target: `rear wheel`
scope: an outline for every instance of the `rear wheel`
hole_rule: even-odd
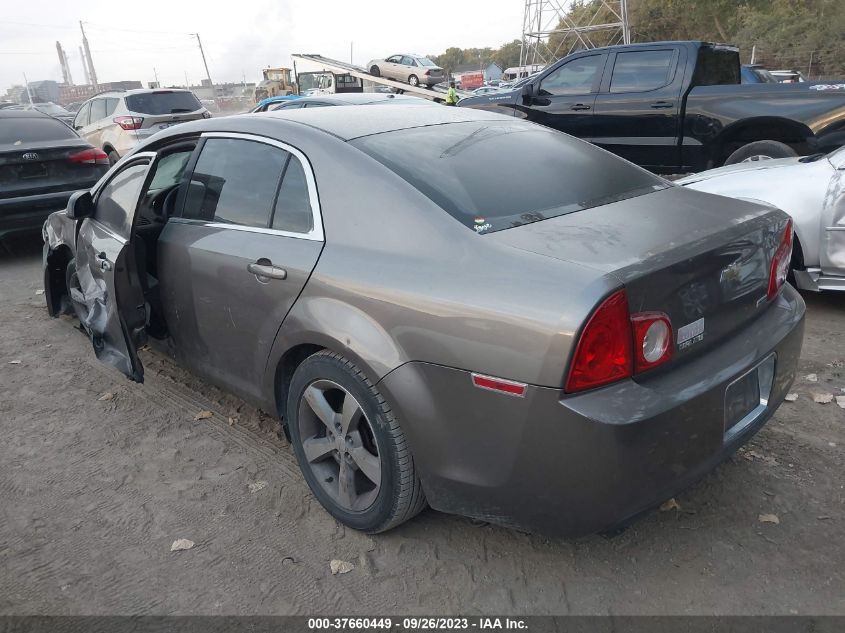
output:
[[[372,76],[379,77],[380,75],[380,70],[378,66],[374,65],[370,68],[370,73]]]
[[[293,448],[306,481],[322,506],[340,522],[354,529],[374,533],[387,530],[413,517],[425,507],[425,500],[405,436],[388,405],[375,387],[354,364],[334,352],[322,351],[307,358],[295,371],[288,393],[285,416]]]
[[[752,162],[797,156],[798,154],[792,147],[781,142],[769,140],[763,140],[746,144],[732,153],[725,162],[725,166],[743,162]]]
[[[415,87],[419,85],[419,80],[417,76],[413,74],[409,76],[408,82],[410,85],[415,86]]]

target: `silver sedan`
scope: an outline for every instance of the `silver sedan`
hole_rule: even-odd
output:
[[[845,146],[828,154],[818,154],[807,157],[747,162],[708,171],[677,181],[689,188],[735,198],[756,200],[780,208],[791,215],[795,224],[795,242],[792,265],[795,283],[799,288],[812,291],[827,290],[845,290]]]

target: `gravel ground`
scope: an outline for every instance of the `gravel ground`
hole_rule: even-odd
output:
[[[845,614],[845,526],[843,464],[845,409],[813,402],[813,393],[845,394],[845,295],[807,295],[808,321],[795,403],[786,403],[746,448],[676,500],[680,508],[650,513],[618,536],[552,540],[429,511],[396,530],[372,538],[341,527],[320,508],[303,482],[292,453],[272,418],[188,374],[164,357],[145,351],[146,384],[137,386],[96,361],[89,344],[70,318],[49,319],[41,293],[40,246],[36,235],[0,257],[0,587],[0,614],[401,614],[405,613],[622,614]],[[348,574],[331,574],[331,560],[347,561],[355,566]],[[172,542],[183,537],[196,543],[191,550],[170,552]],[[760,515],[775,515],[779,523],[760,522]],[[196,413],[208,410],[212,417],[195,421]]]

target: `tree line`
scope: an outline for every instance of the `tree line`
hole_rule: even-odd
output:
[[[739,45],[743,63],[749,63],[754,52],[755,61],[771,69],[796,69],[815,79],[845,78],[845,0],[628,0],[629,19],[632,42],[679,40],[702,40]],[[521,41],[516,39],[497,48],[467,48],[451,47],[439,55],[429,55],[441,67],[450,70],[462,64],[477,64],[481,67],[493,62],[504,68],[519,65]],[[617,21],[597,0],[576,0],[569,7],[570,17],[581,23],[595,16],[595,24]],[[549,39],[548,47],[560,58],[584,45],[573,36],[554,32]],[[615,43],[619,35],[611,31],[598,31],[589,34],[591,45],[598,46]]]

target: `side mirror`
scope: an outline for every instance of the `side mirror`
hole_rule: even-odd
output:
[[[71,219],[80,219],[93,216],[94,210],[93,199],[89,190],[75,191],[69,199],[66,211],[67,216]]]
[[[532,98],[536,96],[536,87],[534,82],[530,82],[523,86],[523,96],[526,100]]]

